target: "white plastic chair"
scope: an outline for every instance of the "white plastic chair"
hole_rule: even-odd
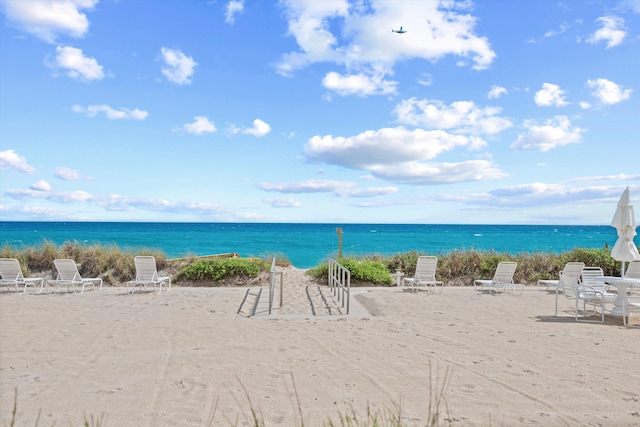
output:
[[[516,294],[516,288],[520,289],[520,295],[523,293],[524,285],[520,284],[514,283],[513,279],[517,266],[517,262],[500,262],[497,266],[493,278],[489,280],[479,279],[474,280],[474,288],[482,290],[488,288],[491,295],[494,289],[497,292],[506,288],[510,288],[515,296]]]
[[[583,267],[581,275],[581,282],[575,291],[576,300],[575,305],[575,320],[585,322],[604,322],[604,316],[607,303],[613,303],[617,294],[609,292],[610,286],[598,278],[604,276],[603,270],[599,267]],[[587,320],[587,318],[598,314],[597,307],[600,307],[600,320]],[[591,306],[591,310],[587,310],[587,306]],[[582,302],[582,309],[579,308]]]
[[[560,290],[568,298],[573,299],[575,296],[576,289],[580,282],[580,279],[585,263],[581,262],[568,262],[560,272],[558,280],[539,280],[538,283],[539,290],[541,285],[547,286],[547,288],[551,286],[555,288],[555,316],[558,316],[558,297]]]
[[[437,256],[419,256],[417,261],[415,274],[413,278],[404,278],[403,280],[404,288],[416,291],[418,290],[420,286],[424,286],[426,291],[427,290],[431,291],[433,289],[434,293],[441,293],[442,291],[443,282],[436,280],[435,275],[437,267]],[[440,286],[440,290],[438,290],[438,285]]]
[[[135,293],[136,286],[140,286],[141,288],[146,289],[146,286],[153,284],[156,293],[161,293],[163,284],[167,287],[167,291],[169,291],[171,287],[171,278],[168,276],[158,276],[156,262],[154,256],[136,256],[134,259],[136,270],[136,277],[134,280],[127,282],[127,289],[128,293]],[[131,285],[132,290],[128,291]]]
[[[19,285],[23,285],[24,287],[23,293],[26,293],[28,285],[34,286],[34,291],[41,293],[43,291],[44,281],[42,278],[26,278],[24,277],[18,260],[14,258],[0,258],[0,286],[9,286],[14,285],[17,293],[19,292]],[[36,283],[40,283],[40,290],[37,291]]]
[[[76,286],[82,287],[81,288],[79,293],[83,293],[86,286],[90,284],[95,291],[95,285],[98,284],[101,292],[103,282],[101,278],[83,278],[80,274],[74,260],[70,259],[55,259],[54,264],[57,270],[57,278],[48,282],[55,285],[54,291],[57,293],[58,287],[66,285],[68,290],[73,289],[73,293],[77,295]]]

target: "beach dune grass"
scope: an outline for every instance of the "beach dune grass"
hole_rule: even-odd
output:
[[[175,277],[177,283],[183,282],[205,286],[243,285],[242,278],[254,278],[259,274],[266,278],[272,259],[226,257],[204,259],[193,256],[176,261],[168,259],[162,250],[146,249],[132,253],[124,251],[116,245],[85,245],[75,241],[57,245],[46,241],[39,246],[17,249],[7,245],[0,249],[0,257],[18,259],[25,276],[36,275],[51,277],[56,273],[52,261],[57,258],[71,258],[79,264],[79,272],[86,277],[101,277],[106,284],[122,284],[135,277],[134,255],[151,255],[155,257],[159,271]],[[445,254],[438,254],[437,279],[450,286],[470,286],[475,279],[488,279],[492,277],[498,263],[502,261],[514,261],[519,264],[513,279],[519,283],[534,285],[538,280],[557,278],[560,271],[567,262],[576,261],[603,268],[605,275],[620,275],[620,263],[612,258],[608,249],[577,248],[560,254],[538,252],[534,253],[509,254],[492,251],[455,251]],[[388,286],[393,284],[392,275],[399,270],[409,277],[413,275],[418,257],[427,254],[417,251],[389,255],[344,256],[340,262],[351,271],[352,285]],[[327,263],[322,263],[307,272],[315,278],[327,279]],[[277,255],[277,265],[281,267],[290,265],[284,255]]]

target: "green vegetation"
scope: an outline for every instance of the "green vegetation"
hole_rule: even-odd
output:
[[[134,255],[151,255],[155,257],[159,271],[174,278],[177,283],[186,282],[199,285],[212,286],[234,284],[243,285],[243,279],[255,279],[269,271],[272,257],[276,257],[276,264],[281,268],[292,264],[283,254],[269,256],[265,261],[255,258],[205,258],[193,256],[176,260],[169,260],[161,250],[146,249],[133,253],[125,252],[116,246],[86,245],[76,242],[67,242],[59,246],[46,242],[40,246],[18,250],[6,245],[0,249],[0,257],[15,258],[19,260],[25,276],[47,275],[51,278],[56,272],[52,261],[57,258],[72,258],[79,264],[80,274],[86,277],[101,277],[106,284],[124,283],[135,277]],[[612,258],[608,249],[578,248],[561,254],[543,253],[524,253],[516,255],[491,251],[456,251],[446,254],[438,254],[437,279],[450,286],[469,286],[476,279],[490,279],[499,261],[514,261],[519,264],[513,279],[520,283],[534,284],[541,279],[555,279],[568,261],[580,261],[589,266],[600,266],[606,275],[620,275],[620,263]],[[340,261],[351,273],[352,285],[374,285],[387,286],[393,284],[392,274],[399,270],[407,276],[413,276],[418,256],[426,254],[415,251],[388,256],[374,255],[359,257],[345,257]],[[323,263],[309,270],[310,276],[321,279],[327,279],[327,264]]]
[[[516,282],[533,285],[542,279],[555,279],[566,263],[570,261],[584,262],[588,266],[597,266],[602,267],[605,275],[620,275],[620,263],[612,258],[608,249],[596,249],[578,248],[571,251],[558,254],[546,253],[523,253],[515,255],[490,251],[456,251],[446,254],[438,254],[438,263],[436,278],[451,286],[462,286],[471,285],[475,279],[492,279],[497,264],[502,261],[514,261],[519,264],[514,277]],[[368,282],[383,286],[392,284],[391,275],[400,269],[407,277],[413,276],[418,257],[426,254],[413,251],[389,256],[371,255],[359,258],[351,257],[342,258],[341,264],[350,270],[352,282]],[[327,265],[324,263],[308,271],[314,278],[327,278]],[[385,265],[386,274],[380,271],[379,264]]]
[[[268,271],[271,266],[264,261],[256,258],[213,258],[197,260],[180,269],[176,277],[176,281],[209,282],[207,281],[219,282],[223,282],[230,277],[257,277],[261,271]]]

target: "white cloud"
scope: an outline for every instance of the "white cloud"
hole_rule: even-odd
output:
[[[564,91],[557,85],[549,83],[544,83],[541,90],[536,93],[534,98],[535,102],[538,106],[563,106],[567,105],[564,96]]]
[[[170,81],[177,84],[190,84],[193,73],[195,68],[198,64],[192,58],[187,56],[182,51],[162,47],[161,50],[163,60],[165,64],[162,68],[162,74]]]
[[[193,122],[184,125],[183,128],[188,132],[194,134],[200,135],[204,133],[211,133],[217,130],[215,126],[207,117],[203,116],[195,116]]]
[[[294,193],[298,194],[307,193],[331,193],[339,197],[360,198],[367,198],[383,196],[398,192],[397,187],[390,186],[382,187],[375,187],[357,188],[355,183],[349,182],[322,180],[310,180],[306,181],[275,184],[267,183],[261,183],[257,186],[264,191],[283,193]]]
[[[86,107],[83,107],[79,105],[74,105],[71,110],[78,113],[83,113],[90,117],[95,117],[98,113],[102,112],[111,120],[127,119],[140,120],[144,120],[148,115],[147,111],[136,109],[131,110],[126,108],[122,108],[119,110],[113,109],[112,107],[102,104],[104,105],[90,105]]]
[[[471,101],[456,101],[447,106],[438,100],[419,100],[414,98],[399,102],[394,111],[400,123],[431,128],[452,130],[457,133],[482,134],[490,135],[499,133],[512,126],[511,120],[498,116],[502,109],[496,107],[479,108]]]
[[[103,67],[93,58],[85,57],[81,49],[68,46],[56,46],[57,55],[54,61],[47,61],[47,66],[54,68],[59,68],[65,70],[68,76],[75,79],[87,82],[94,80],[100,80],[104,78]]]
[[[392,74],[394,63],[417,58],[434,62],[450,54],[463,58],[463,66],[469,60],[473,69],[488,69],[496,56],[486,38],[478,36],[474,33],[476,18],[467,13],[459,13],[460,2],[390,2],[386,0],[372,0],[365,5],[358,2],[351,3],[347,0],[301,2],[292,0],[281,0],[288,22],[288,33],[295,38],[299,49],[284,55],[275,66],[279,74],[288,75],[313,63],[328,62],[344,66],[345,73],[334,72],[327,74],[324,79],[325,86],[342,94],[354,94],[363,95],[393,93],[396,83],[384,79],[387,75]],[[400,35],[390,32],[391,26],[400,22],[410,32]]]
[[[363,73],[346,75],[344,76],[336,72],[329,72],[323,79],[322,83],[324,87],[341,95],[361,95],[390,94],[396,92],[397,82],[384,80],[384,74],[374,75],[368,75]]]
[[[76,38],[84,37],[89,27],[89,22],[85,14],[80,11],[86,9],[90,10],[97,4],[99,0],[3,0],[3,4],[7,18],[10,23],[39,38],[50,43],[54,43],[58,34],[66,34]]]
[[[264,202],[276,208],[297,208],[303,206],[300,202],[291,197],[282,197],[284,198],[266,199],[265,198]]]
[[[396,128],[385,128],[375,131],[367,131],[352,137],[314,136],[307,143],[303,149],[309,161],[326,163],[357,170],[366,170],[376,177],[396,182],[412,184],[429,184],[491,179],[505,176],[502,172],[487,161],[482,160],[457,163],[435,163],[430,161],[441,154],[459,147],[475,148],[480,145],[474,137],[453,134],[440,130],[429,130],[418,129],[410,131],[402,127]]]
[[[562,23],[564,24],[561,24],[559,29],[547,31],[544,35],[544,38],[549,38],[554,36],[560,34],[564,33],[569,27],[566,23]]]
[[[378,187],[356,188],[345,188],[338,191],[337,195],[342,197],[359,198],[367,198],[384,196],[398,192],[398,188],[393,186],[387,186],[385,187]]]
[[[31,174],[35,172],[35,168],[27,163],[26,158],[17,154],[13,149],[8,149],[10,150],[0,151],[0,169],[11,169],[28,174]]]
[[[372,165],[390,163],[399,163],[418,159],[423,160],[432,159],[444,152],[449,151],[455,148],[469,146],[472,142],[469,137],[461,135],[455,135],[439,130],[428,131],[420,129],[410,131],[402,127],[395,128],[385,128],[375,131],[366,131],[353,137],[313,136],[303,148],[308,160],[333,164],[355,169],[363,169],[368,170]]]
[[[255,119],[253,122],[253,127],[242,131],[243,133],[252,135],[258,137],[264,136],[270,132],[271,128],[269,124],[259,119]]]
[[[60,167],[56,169],[54,176],[59,179],[67,181],[78,180],[82,179],[82,177],[79,172],[76,171],[72,169],[65,167]]]
[[[589,43],[596,44],[602,41],[606,42],[607,44],[606,48],[610,48],[621,44],[626,36],[626,32],[624,29],[624,21],[622,18],[615,16],[605,16],[597,19],[598,22],[602,23],[603,27],[597,31],[586,40]]]
[[[555,118],[547,120],[543,125],[539,125],[532,121],[524,122],[528,132],[519,135],[516,141],[510,147],[515,150],[537,150],[545,152],[557,147],[581,142],[582,134],[585,130],[576,126],[572,128],[569,118],[565,116],[556,116]]]
[[[394,182],[405,184],[425,185],[426,184],[446,184],[462,182],[478,181],[503,178],[507,175],[487,160],[473,160],[455,163],[442,163],[409,161],[398,165],[377,165],[369,169],[371,172],[376,177]]]
[[[503,87],[497,85],[493,85],[487,95],[488,99],[496,99],[500,97],[501,95],[506,94],[508,93],[507,89]]]
[[[47,181],[43,180],[39,180],[39,181],[31,185],[30,184],[30,189],[34,190],[39,191],[47,192],[51,190],[51,186],[50,185]]]
[[[43,199],[59,203],[80,202],[84,202],[94,200],[95,196],[87,192],[83,191],[55,192],[30,189],[31,190],[11,189],[12,190],[7,190],[5,194],[14,199],[34,198]]]
[[[633,89],[623,89],[623,87],[607,79],[600,78],[593,80],[588,80],[586,85],[593,90],[592,95],[598,99],[601,103],[609,105],[616,104],[624,100],[629,99]]]
[[[334,193],[347,187],[355,186],[354,183],[338,181],[320,180],[309,180],[300,182],[275,184],[263,183],[258,184],[259,188],[265,191],[284,193]]]
[[[575,188],[560,184],[552,184],[536,182],[497,188],[487,193],[467,195],[450,195],[442,197],[441,200],[461,202],[469,206],[474,205],[501,209],[518,207],[567,206],[578,203],[612,199],[616,200],[625,187],[615,186],[598,186]]]
[[[590,109],[592,107],[590,103],[586,101],[582,101],[578,103],[581,109]]]
[[[225,18],[225,22],[229,24],[233,24],[235,20],[235,15],[243,12],[244,8],[244,0],[232,0],[227,3],[226,7]]]

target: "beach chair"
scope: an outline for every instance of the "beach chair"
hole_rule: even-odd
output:
[[[567,262],[559,273],[559,279],[555,280],[554,279],[548,280],[546,279],[542,280],[538,280],[538,289],[540,290],[542,285],[547,289],[551,287],[557,288],[569,285],[575,287],[579,281],[582,270],[585,266],[585,262]]]
[[[441,293],[442,291],[443,282],[436,280],[435,276],[437,265],[437,256],[419,256],[416,265],[415,274],[413,278],[403,278],[404,289],[409,289],[417,292],[420,286],[424,286],[425,290],[434,291],[434,293]],[[440,290],[438,292],[438,285],[440,286]]]
[[[599,278],[605,277],[603,271],[600,267],[583,267],[581,274],[581,282],[577,287],[575,291],[575,321],[604,323],[604,316],[607,303],[613,303],[617,294],[608,291],[612,288]],[[589,320],[588,318],[594,315],[598,315],[597,307],[600,307],[600,320]],[[579,307],[582,302],[582,309]],[[586,307],[591,307],[590,311]]]
[[[34,290],[40,293],[43,291],[44,281],[42,278],[26,278],[24,277],[18,260],[14,258],[0,258],[0,286],[15,286],[16,293],[19,293],[19,284],[24,286],[23,294],[24,292],[25,294],[29,285],[33,286]],[[37,291],[36,283],[40,283],[40,290]]]
[[[560,272],[558,280],[539,280],[538,283],[539,290],[541,285],[555,288],[555,316],[558,316],[558,296],[560,291],[568,298],[573,299],[575,296],[576,289],[580,282],[580,278],[582,273],[582,269],[585,267],[585,263],[581,262],[568,262]]]
[[[630,314],[636,313],[640,314],[640,294],[631,292],[626,298],[623,303],[623,310],[622,314],[623,318],[623,323],[626,327],[628,324],[628,319]]]
[[[514,283],[513,278],[517,266],[517,262],[499,262],[496,268],[493,278],[489,280],[481,279],[476,279],[473,284],[475,289],[483,290],[488,287],[490,295],[495,290],[496,293],[505,289],[511,289],[514,295],[516,295],[516,289],[520,290],[519,294],[523,294],[524,285],[520,284]]]
[[[54,291],[57,293],[58,287],[66,285],[68,291],[72,289],[74,294],[77,294],[76,286],[80,287],[80,293],[83,293],[86,286],[90,284],[95,291],[95,285],[98,284],[100,292],[102,288],[102,278],[83,278],[80,274],[74,260],[70,259],[55,259],[54,262],[57,272],[57,276],[55,280],[50,280],[49,283],[55,285]]]
[[[640,279],[640,261],[631,261],[627,266],[624,276],[626,278]]]
[[[154,256],[136,256],[134,260],[136,271],[136,277],[134,280],[127,282],[127,293],[135,293],[136,286],[140,286],[141,288],[146,289],[146,286],[153,284],[156,293],[161,293],[163,283],[169,292],[171,285],[171,278],[167,276],[158,276],[156,262]],[[131,286],[131,291],[128,290]]]

